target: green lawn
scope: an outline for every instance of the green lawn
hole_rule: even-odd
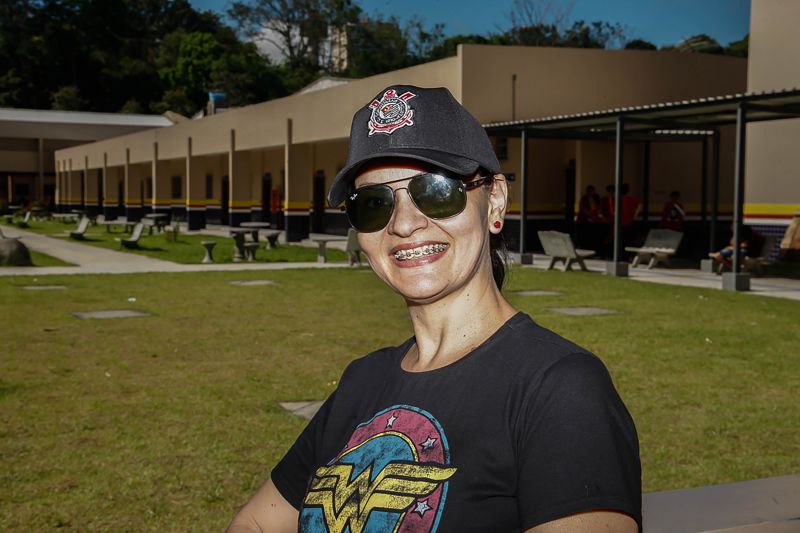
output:
[[[38,531],[58,527],[67,530],[220,531],[247,497],[267,478],[270,469],[304,426],[304,421],[280,410],[277,401],[325,398],[348,361],[378,347],[400,342],[412,333],[403,303],[367,270],[337,270],[41,277],[35,283],[69,285],[61,291],[23,291],[17,286],[34,282],[30,277],[0,278],[0,369],[0,531]],[[544,325],[595,351],[605,361],[636,422],[640,437],[645,491],[654,491],[788,474],[800,471],[800,327],[800,302],[717,291],[658,285],[592,274],[513,270],[507,293],[511,302]],[[72,311],[133,308],[153,313],[148,318],[84,321],[72,317]],[[573,317],[550,313],[548,307],[598,304],[621,312],[615,316]],[[280,285],[251,287],[230,286],[235,279],[274,279]],[[510,291],[540,289],[563,291],[561,296],[522,297]]]
[[[169,261],[188,264],[200,263],[204,256],[204,250],[200,241],[216,241],[217,245],[214,250],[214,261],[220,263],[233,262],[233,238],[204,235],[196,235],[179,234],[177,242],[169,242],[163,233],[149,234],[147,227],[140,240],[138,249],[123,249],[115,238],[127,238],[129,234],[121,233],[123,226],[113,226],[113,232],[109,232],[104,226],[90,226],[83,241],[73,241],[120,251],[135,253]],[[276,262],[316,262],[317,249],[293,245],[281,245],[274,249],[260,249],[257,254],[257,261]],[[27,230],[50,236],[64,236],[66,232],[77,227],[75,222],[67,224],[56,221],[33,221]],[[347,261],[346,253],[336,249],[328,249],[328,257],[329,261]]]

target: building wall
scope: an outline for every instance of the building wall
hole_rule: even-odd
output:
[[[233,172],[234,192],[231,207],[256,211],[260,210],[262,175],[272,173],[272,187],[280,194],[286,214],[294,218],[294,235],[301,236],[314,222],[309,220],[314,207],[314,175],[324,174],[326,189],[346,158],[347,138],[353,113],[386,86],[395,83],[448,87],[480,121],[486,122],[569,113],[743,91],[746,77],[745,61],[739,58],[666,52],[591,50],[463,45],[455,57],[363,79],[315,92],[295,95],[164,128],[150,130],[58,151],[55,157],[65,165],[88,158],[90,168],[107,165],[150,164],[156,151],[160,160],[185,161],[191,145],[192,178],[183,173],[189,191],[203,189],[205,171],[198,167],[216,160],[214,202],[192,192],[185,205],[204,210],[219,205],[221,176]],[[529,209],[539,217],[563,218],[565,196],[565,172],[572,159],[576,160],[578,190],[590,181],[600,189],[613,179],[613,147],[608,143],[537,139],[531,142]],[[684,189],[688,203],[698,203],[696,182],[700,158],[697,147],[666,145],[653,148],[651,204],[661,204],[661,190]],[[519,141],[508,139],[508,160],[503,162],[504,171],[518,174],[510,188],[512,213],[519,210]],[[626,177],[635,193],[640,192],[641,145],[634,145],[626,152]],[[341,213],[327,209],[325,230],[343,230]],[[511,102],[511,74],[517,74],[514,117]],[[676,175],[686,180],[673,185]],[[228,163],[232,147],[237,155]]]
[[[800,212],[800,151],[796,150],[800,135],[800,118],[751,124],[747,128],[747,149],[745,195],[745,215],[748,222],[755,223],[787,224],[794,213]],[[751,0],[751,17],[748,74],[748,91],[756,91],[800,87],[800,34],[797,29],[800,21],[800,3],[795,0]]]

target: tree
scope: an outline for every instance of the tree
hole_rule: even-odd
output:
[[[77,87],[73,85],[62,87],[53,93],[52,98],[52,104],[51,108],[54,110],[82,110],[86,104],[86,101],[80,97],[79,91]]]
[[[652,43],[648,41],[641,39],[635,39],[626,43],[624,48],[627,50],[657,50],[657,47]]]
[[[749,33],[740,40],[729,43],[725,49],[724,54],[739,57],[748,57],[749,51]]]
[[[717,54],[722,54],[724,50],[718,42],[707,34],[699,34],[685,39],[676,45],[673,49],[680,52],[691,52]]]
[[[410,66],[411,62],[408,56],[408,40],[395,16],[385,20],[380,18],[371,19],[365,18],[358,23],[348,27],[347,47],[348,59],[347,75],[351,77],[362,77]]]

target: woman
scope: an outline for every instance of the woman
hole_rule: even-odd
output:
[[[437,531],[636,532],[640,523],[640,471],[636,430],[602,363],[588,352],[536,324],[526,315],[515,310],[500,294],[505,268],[495,244],[499,240],[508,201],[507,184],[483,128],[446,90],[393,85],[356,113],[351,131],[348,165],[337,175],[328,197],[332,206],[345,201],[348,218],[359,233],[359,243],[375,273],[407,302],[415,335],[399,346],[382,349],[349,364],[333,393],[273,472],[270,479],[236,516],[228,531],[429,532]]]

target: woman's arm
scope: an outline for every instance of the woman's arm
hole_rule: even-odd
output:
[[[526,533],[638,533],[638,525],[634,519],[623,513],[607,511],[595,511],[582,513],[547,522],[527,530]]]
[[[270,478],[258,491],[239,511],[227,529],[225,533],[295,533],[298,529],[298,512],[280,493]]]

